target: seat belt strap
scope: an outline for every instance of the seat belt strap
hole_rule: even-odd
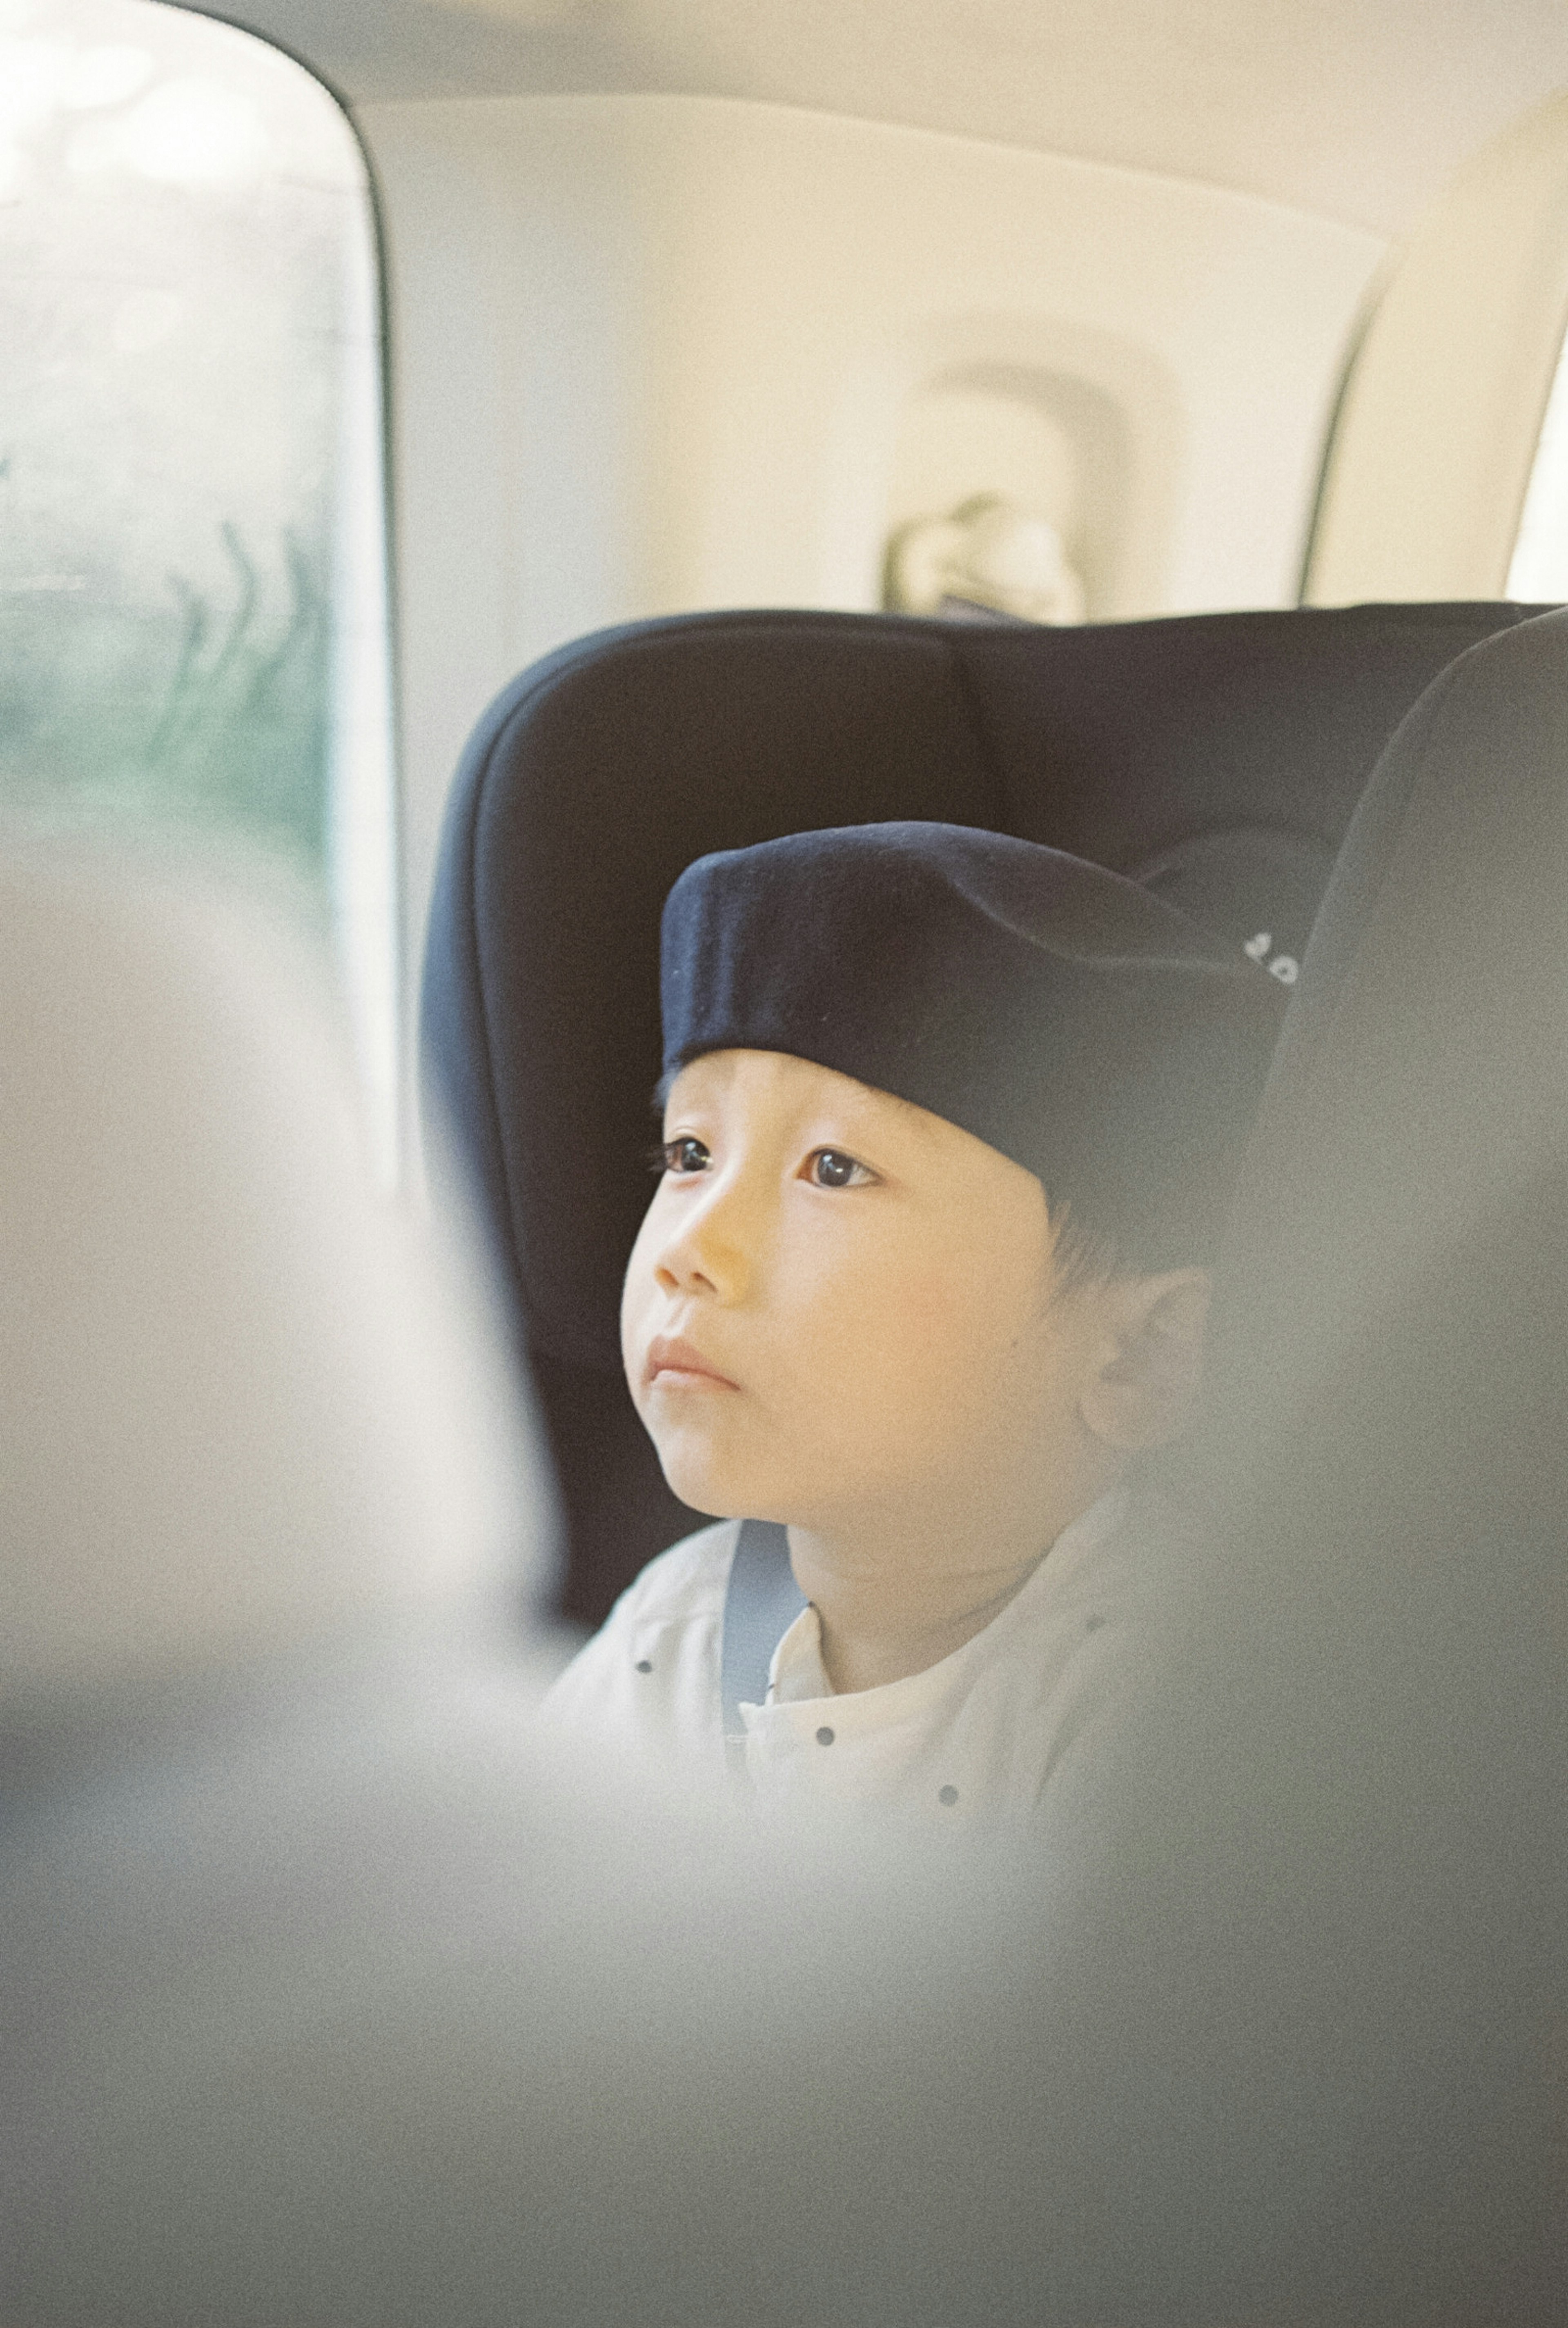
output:
[[[724,1610],[721,1658],[721,1692],[727,1760],[732,1771],[744,1775],[746,1728],[739,1710],[742,1703],[765,1703],[771,1661],[780,1638],[807,1603],[794,1578],[790,1561],[787,1531],[782,1524],[746,1519],[742,1523],[730,1570]]]

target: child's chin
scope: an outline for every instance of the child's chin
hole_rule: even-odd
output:
[[[755,1516],[750,1485],[735,1466],[718,1462],[698,1449],[669,1442],[657,1447],[665,1480],[673,1495],[694,1510],[718,1518]]]

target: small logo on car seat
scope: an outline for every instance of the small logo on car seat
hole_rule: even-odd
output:
[[[1259,933],[1244,944],[1243,951],[1251,960],[1265,964],[1270,973],[1282,984],[1291,985],[1296,982],[1299,975],[1299,962],[1293,956],[1282,953],[1269,959],[1272,938],[1272,934],[1266,930]]]

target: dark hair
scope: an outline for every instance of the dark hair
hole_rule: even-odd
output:
[[[1128,1259],[1113,1236],[1091,1225],[1073,1203],[1051,1204],[1047,1191],[1047,1211],[1053,1235],[1052,1256],[1052,1294],[1073,1293],[1108,1283],[1120,1277],[1147,1273]]]

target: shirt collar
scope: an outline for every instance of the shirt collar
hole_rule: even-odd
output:
[[[1075,1571],[1122,1526],[1129,1504],[1129,1489],[1121,1482],[1102,1496],[1054,1539],[1019,1589],[980,1633],[930,1667],[870,1689],[845,1694],[833,1693],[822,1659],[821,1620],[814,1605],[808,1603],[783,1634],[770,1662],[766,1705],[804,1704],[832,1697],[840,1725],[846,1717],[875,1723],[901,1715],[942,1696],[964,1677],[969,1667],[990,1659],[1007,1633],[1031,1619],[1041,1599],[1057,1589],[1069,1570]]]

